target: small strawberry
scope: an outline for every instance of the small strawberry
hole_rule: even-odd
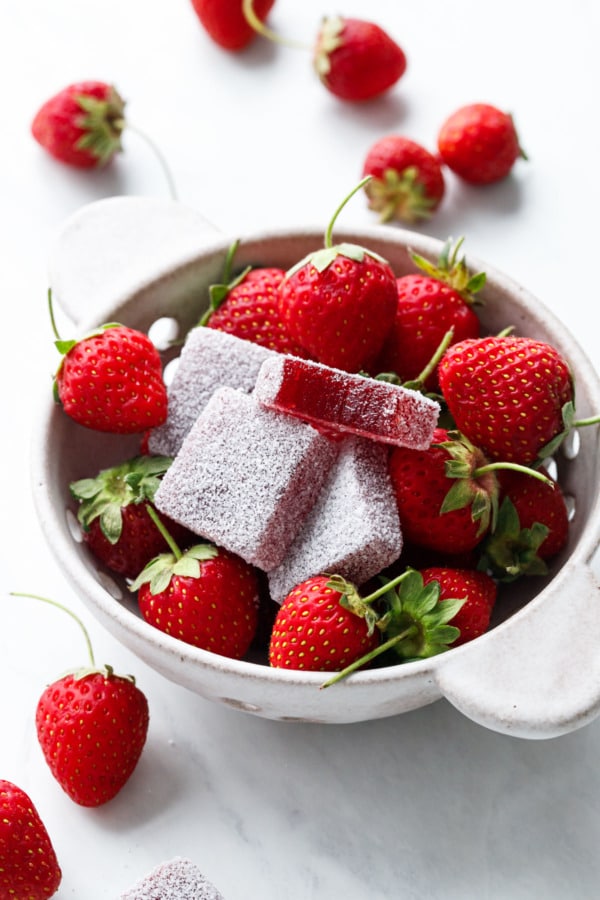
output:
[[[97,807],[114,798],[132,775],[145,745],[149,721],[148,701],[136,684],[133,676],[117,676],[110,666],[96,667],[89,636],[82,622],[69,610],[54,601],[32,594],[13,594],[46,602],[67,612],[80,626],[87,643],[90,666],[70,672],[48,686],[38,701],[35,720],[38,739],[45,759],[53,775],[67,795],[77,804],[86,807]]]
[[[369,604],[374,597],[361,598],[355,585],[336,575],[324,574],[312,577],[295,587],[284,600],[274,621],[269,648],[269,662],[272,667],[308,671],[337,671],[343,669],[365,654],[375,649],[379,643],[379,634],[375,627],[378,618]]]
[[[437,158],[425,148],[409,138],[399,135],[391,135],[378,139],[369,149],[363,165],[363,176],[373,176],[365,186],[369,208],[379,213],[380,222],[387,222],[393,219],[412,224],[431,217],[440,204],[445,192],[445,183],[441,166]]]
[[[503,336],[490,336],[461,341],[448,349],[438,365],[438,377],[444,399],[458,429],[491,459],[502,459],[529,466],[539,457],[553,451],[574,423],[574,390],[568,363],[555,348],[544,342],[525,337]]]
[[[148,514],[147,503],[152,503],[160,480],[171,463],[170,458],[155,456],[138,456],[117,465],[100,471],[95,477],[80,479],[70,484],[71,495],[79,501],[77,516],[83,530],[84,540],[94,555],[112,571],[133,580],[151,559],[168,549],[166,541]],[[191,541],[191,533],[167,517],[157,513],[177,542]]]
[[[6,780],[0,779],[0,898],[8,900],[46,900],[56,894],[62,879],[62,873],[49,834],[36,808],[30,798],[21,788]]]
[[[473,307],[477,300],[476,294],[485,285],[485,273],[470,274],[463,257],[457,258],[462,240],[453,245],[449,240],[445,245],[436,266],[413,252],[412,259],[422,272],[401,276],[396,282],[398,295],[395,319],[374,366],[378,372],[395,372],[402,382],[416,380],[432,358],[447,332],[452,329],[451,343],[456,343],[467,338],[478,337],[480,332],[480,321]],[[430,391],[438,388],[437,372],[435,368],[424,383]]]
[[[237,244],[233,244],[229,252],[223,277],[223,283],[211,285],[209,290],[210,306],[198,324],[226,332],[278,352],[301,356],[306,355],[302,349],[291,340],[281,319],[279,300],[279,289],[286,272],[278,268],[245,268],[235,279],[231,275],[231,265]]]
[[[425,585],[435,582],[440,586],[439,600],[443,603],[452,598],[463,598],[464,603],[453,617],[449,620],[449,624],[459,629],[460,635],[452,642],[452,646],[458,646],[476,638],[487,631],[497,597],[498,589],[495,580],[484,572],[450,567],[429,567],[420,571]]]
[[[280,305],[281,317],[291,338],[299,344],[315,361],[353,373],[368,367],[379,351],[393,321],[397,304],[396,279],[390,265],[379,255],[361,246],[347,243],[332,245],[332,229],[338,214],[345,204],[366,183],[363,179],[344,201],[336,212],[326,232],[324,248],[307,256],[287,272],[280,289]]]
[[[457,175],[471,184],[480,185],[499,181],[507,176],[518,158],[527,158],[520,146],[518,136],[511,116],[488,104],[476,103],[461,108],[451,115],[442,126],[438,135],[438,149],[443,162]]]
[[[439,552],[455,554],[468,552],[478,545],[493,524],[498,496],[498,486],[495,472],[489,469],[488,462],[481,452],[461,436],[456,437],[445,429],[439,427],[434,433],[433,442],[429,449],[422,451],[405,448],[394,448],[390,456],[389,469],[405,541]]]
[[[381,95],[395,84],[405,72],[407,63],[404,51],[380,26],[367,21],[337,16],[330,16],[323,19],[314,51],[313,65],[317,74],[327,89],[337,97],[347,101],[364,101]]]
[[[520,472],[506,470],[498,473],[501,501],[495,530],[483,543],[480,567],[503,581],[512,581],[523,575],[542,575],[548,572],[546,560],[553,558],[566,546],[569,533],[569,518],[564,496],[558,482],[546,483]]]
[[[243,10],[243,0],[191,0],[192,6],[202,25],[213,41],[225,49],[235,51],[242,50],[252,41],[256,34],[256,29],[249,21]],[[253,14],[259,22],[265,21],[276,0],[254,0],[250,5]]]
[[[124,111],[125,103],[113,86],[100,81],[89,80],[69,85],[45,102],[34,117],[31,128],[34,139],[56,159],[69,165],[81,168],[92,168],[104,165],[110,161],[114,155],[122,150],[121,135],[125,125]]]
[[[157,520],[171,547],[171,552],[160,555],[148,564],[131,586],[132,591],[137,591],[139,609],[144,619],[158,629],[184,642],[232,659],[241,659],[246,653],[255,635],[258,621],[259,583],[254,568],[237,556],[211,544],[197,544],[182,553],[164,527]]]
[[[55,345],[63,357],[54,379],[54,398],[61,403],[66,413],[77,423],[93,430],[122,434],[141,433],[164,422],[167,414],[167,391],[163,380],[161,356],[145,333],[116,323],[106,324],[79,340],[61,340],[57,332],[51,308],[52,324],[56,338]]]

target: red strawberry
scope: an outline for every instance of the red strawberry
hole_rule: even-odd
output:
[[[256,18],[260,21],[264,21],[274,4],[275,0],[255,0],[250,4],[246,4],[241,0],[191,0],[194,9],[202,25],[212,39],[219,45],[228,50],[236,51],[245,48],[255,36],[256,30],[244,12],[243,6],[248,5]]]
[[[57,348],[63,355],[54,383],[55,395],[68,415],[81,425],[99,431],[123,434],[143,432],[164,422],[167,414],[167,391],[163,380],[160,354],[146,335],[139,331],[117,324],[107,324],[80,340],[55,341]]]
[[[324,18],[316,43],[313,62],[316,73],[329,91],[341,99],[351,101],[364,101],[380,95],[393,86],[405,72],[407,63],[404,52],[381,27],[370,22],[356,19],[333,16]]]
[[[556,349],[544,342],[525,337],[493,336],[465,340],[454,345],[447,350],[438,367],[439,382],[445,401],[458,429],[489,457],[529,465],[540,455],[554,449],[571,426],[573,415],[573,385],[568,363]]]
[[[113,467],[102,470],[95,477],[81,479],[70,484],[71,494],[79,501],[78,519],[83,528],[84,539],[94,555],[113,571],[127,578],[134,579],[150,560],[169,549],[167,543],[147,512],[147,504],[153,502],[155,492],[171,461],[168,457],[138,456]],[[192,541],[191,533],[167,517],[157,513],[177,542]]]
[[[436,582],[440,585],[440,602],[446,602],[451,598],[463,598],[465,601],[456,614],[449,620],[449,624],[459,629],[460,634],[451,646],[459,646],[483,634],[489,627],[491,616],[497,597],[497,584],[487,573],[464,569],[445,567],[431,567],[420,571],[425,585]]]
[[[364,188],[369,200],[369,208],[379,213],[380,222],[386,222],[394,219],[411,224],[430,217],[438,207],[444,195],[445,185],[442,169],[436,157],[418,143],[400,135],[390,135],[377,140],[368,151],[363,167],[363,176],[373,176]]]
[[[106,164],[121,148],[121,134],[125,125],[124,112],[125,104],[113,86],[99,81],[82,81],[68,86],[44,103],[35,116],[31,128],[34,139],[55,158],[69,165],[81,168],[92,168]]]
[[[416,254],[411,257],[423,273],[405,275],[396,280],[398,297],[395,319],[374,366],[378,372],[394,372],[402,382],[417,380],[433,358],[448,331],[453,330],[451,344],[480,334],[479,318],[473,308],[477,293],[485,283],[485,273],[471,275],[463,258],[457,259],[458,250],[462,242],[458,241],[453,248],[450,241],[446,244],[436,266]],[[433,391],[439,386],[435,367],[425,380],[425,387]]]
[[[171,539],[172,552],[160,555],[146,567],[131,586],[131,591],[138,591],[138,604],[144,619],[158,629],[184,642],[232,659],[241,659],[246,653],[255,635],[258,621],[259,587],[257,575],[253,567],[234,554],[210,544],[196,544],[183,554]]]
[[[492,522],[497,499],[498,489],[495,473],[486,469],[487,462],[482,453],[462,438],[451,440],[452,435],[445,429],[439,428],[434,433],[433,443],[428,450],[422,451],[405,448],[394,448],[390,456],[389,469],[404,537],[410,543],[442,553],[464,553],[470,551],[481,542]]]
[[[116,676],[110,666],[96,667],[89,635],[84,625],[74,613],[55,601],[29,594],[14,594],[48,603],[66,612],[78,623],[85,637],[91,665],[66,674],[45,689],[38,702],[36,712],[37,737],[48,766],[61,787],[74,802],[84,807],[96,807],[109,801],[119,792],[133,773],[145,744],[149,721],[148,701],[136,684],[133,676]]]
[[[522,575],[546,574],[548,570],[545,561],[555,556],[566,546],[569,532],[569,518],[564,496],[558,482],[546,483],[517,471],[506,470],[498,473],[502,501],[499,510],[496,528],[484,543],[480,566],[490,571],[497,578],[503,581],[511,581]]]
[[[280,305],[281,317],[291,338],[318,362],[350,372],[366,369],[376,356],[394,319],[397,302],[396,279],[390,265],[379,255],[359,245],[344,243],[333,246],[331,236],[333,225],[341,208],[354,193],[365,184],[363,179],[338,209],[326,232],[324,249],[312,253],[288,271],[280,289]]]
[[[269,649],[269,660],[271,667],[312,671],[340,671],[379,645],[379,633],[375,630],[376,616],[368,605],[368,598],[363,601],[354,585],[339,576],[318,575],[303,582],[292,590],[284,600],[275,619]]]
[[[231,275],[231,266],[237,243],[231,248],[227,259],[222,283],[211,285],[209,292],[211,305],[198,324],[229,333],[278,352],[302,356],[306,355],[302,349],[291,340],[281,319],[279,304],[279,289],[285,275],[285,271],[278,268],[245,268],[235,279]]]
[[[62,879],[62,873],[47,830],[29,796],[20,788],[9,781],[0,779],[0,898],[17,900],[46,900],[56,894]]]
[[[491,183],[502,179],[508,175],[517,159],[526,157],[519,144],[518,136],[511,116],[488,104],[476,103],[461,108],[451,115],[443,125],[438,134],[438,149],[443,162],[456,174],[467,182],[477,185]]]

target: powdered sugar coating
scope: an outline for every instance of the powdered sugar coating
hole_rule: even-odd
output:
[[[355,437],[347,437],[340,446],[338,457],[315,505],[306,520],[282,563],[268,574],[269,588],[273,600],[280,603],[295,586],[311,576],[324,573],[339,574],[358,585],[362,584],[399,558],[402,548],[402,536],[395,498],[388,472],[388,448],[371,441]]]
[[[149,437],[148,450],[154,454],[173,456],[179,451],[184,439],[202,410],[216,389],[222,386],[229,386],[249,393],[253,389],[260,366],[268,357],[276,355],[274,351],[224,332],[204,327],[196,327],[189,332],[178,361],[176,370],[168,389],[168,410],[166,422],[152,431]]]
[[[215,392],[197,420],[163,479],[155,496],[156,507],[191,530],[238,555],[251,564],[265,570],[272,569],[281,562],[317,497],[337,454],[337,446],[304,422],[261,407],[252,396],[230,388],[221,388]]]
[[[161,864],[154,869],[137,884],[120,895],[119,900],[174,900],[224,900],[223,896],[210,881],[206,878],[195,864],[187,858],[177,857],[172,860]]]
[[[307,421],[316,427],[357,434],[373,440],[416,449],[426,449],[430,446],[440,409],[439,404],[419,392],[386,382],[346,372],[317,363],[290,356],[279,355],[264,361],[259,371],[254,392],[257,399],[267,407]]]

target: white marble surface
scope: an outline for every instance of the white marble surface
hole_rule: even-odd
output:
[[[32,417],[58,361],[46,312],[46,256],[59,224],[85,202],[116,194],[167,195],[162,173],[148,149],[134,133],[125,136],[126,153],[104,173],[67,170],[45,156],[28,135],[29,121],[42,100],[67,83],[89,77],[113,81],[128,100],[129,118],[157,140],[172,169],[181,200],[229,232],[324,220],[359,177],[365,151],[378,136],[399,130],[431,146],[443,118],[463,103],[485,99],[513,112],[530,160],[508,182],[482,191],[450,182],[444,209],[423,229],[439,237],[467,235],[466,249],[522,282],[564,319],[597,366],[597,211],[600,193],[595,173],[600,144],[596,107],[600,65],[596,47],[600,14],[593,0],[572,0],[567,15],[561,5],[509,0],[493,13],[477,0],[424,0],[415,6],[346,0],[343,9],[327,9],[315,0],[278,0],[271,24],[310,43],[323,13],[336,12],[379,20],[404,47],[410,64],[406,76],[386,99],[360,108],[339,104],[313,77],[304,53],[259,43],[242,56],[229,56],[208,42],[187,1],[34,0],[0,6],[0,71],[4,125],[0,150],[0,214],[4,407],[0,595],[0,775],[29,791],[51,833],[64,873],[58,898],[111,900],[158,863],[179,854],[192,858],[229,900],[260,896],[273,900],[439,900],[587,899],[596,896],[600,870],[600,721],[552,741],[529,742],[495,734],[471,723],[443,701],[395,719],[343,727],[276,724],[213,705],[165,681],[112,640],[87,613],[53,560],[39,532],[29,492],[28,454]],[[74,624],[55,610],[10,597],[10,591],[30,591],[61,599],[82,615],[91,632],[98,659],[135,674],[151,705],[151,728],[141,763],[121,795],[100,810],[84,810],[72,804],[49,775],[34,736],[34,709],[43,686],[83,658],[84,648]],[[372,223],[372,215],[358,198],[344,212],[346,225]]]

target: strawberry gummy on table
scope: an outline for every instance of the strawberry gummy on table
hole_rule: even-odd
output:
[[[418,449],[426,449],[430,446],[440,411],[439,404],[420,393],[394,384],[355,374],[351,374],[322,364],[289,356],[276,356],[264,361],[260,369],[254,392],[257,399],[266,407],[306,421],[318,429],[356,434],[379,442]]]
[[[144,877],[135,885],[120,895],[119,900],[184,900],[224,900],[223,896],[211,882],[202,873],[196,864],[184,857],[177,857],[159,865]]]
[[[191,530],[236,554],[249,563],[267,571],[280,563],[314,503],[337,455],[337,445],[309,425],[296,419],[264,408],[249,394],[224,386],[215,392],[187,436],[179,452],[164,476],[155,495],[156,508]]]
[[[323,572],[335,573],[360,586],[397,560],[402,550],[402,537],[396,501],[388,471],[388,448],[371,440],[347,435],[339,445],[339,455],[313,509],[309,513],[299,533],[281,564],[268,573],[269,591],[273,600],[280,604],[293,588],[315,574]]]

